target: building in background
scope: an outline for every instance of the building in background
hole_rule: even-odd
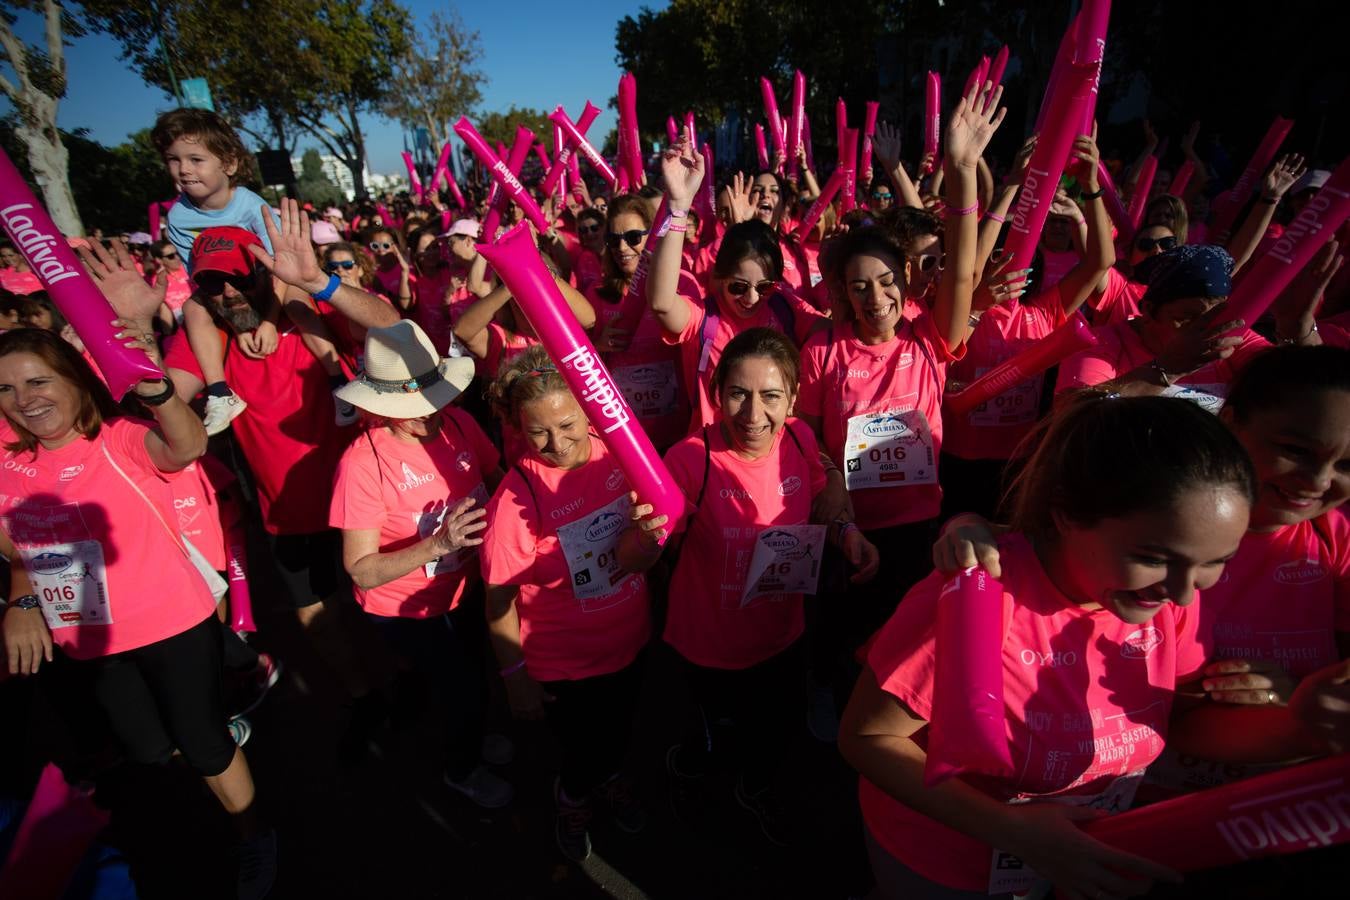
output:
[[[321,155],[322,167],[324,173],[341,191],[348,200],[355,200],[355,195],[354,183],[350,169],[336,157],[331,155]],[[292,169],[298,179],[302,173],[302,159],[299,155],[290,158]],[[368,189],[373,191],[377,189],[371,177],[380,178],[380,176],[372,176],[367,166],[362,173]]]

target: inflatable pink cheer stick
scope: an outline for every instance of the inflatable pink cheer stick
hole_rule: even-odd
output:
[[[1279,238],[1251,266],[1240,280],[1229,297],[1225,319],[1242,319],[1249,327],[1255,323],[1293,279],[1309,262],[1320,247],[1330,239],[1350,217],[1350,157],[1346,157],[1333,172],[1329,179],[1287,226]]]
[[[848,121],[846,104],[842,98],[837,98],[835,107],[836,117],[836,129],[837,165],[842,166],[846,163],[845,151],[847,136]]]
[[[685,132],[690,138],[690,140],[697,140],[697,131],[695,117],[692,111],[686,111],[684,119]]]
[[[847,176],[847,171],[843,166],[839,166],[834,171],[822,189],[821,193],[811,205],[795,231],[795,235],[799,244],[804,243],[811,232],[829,205],[844,187]]]
[[[416,202],[420,204],[422,202],[424,191],[412,157],[411,153],[404,150],[401,154],[409,175],[410,188]]]
[[[931,787],[959,774],[979,774],[1002,777],[1013,774],[1005,714],[1002,651],[1004,632],[1003,588],[983,568],[972,568],[950,580],[942,589],[937,614],[933,709],[929,730],[924,776],[925,785]]]
[[[937,72],[929,71],[926,77],[924,133],[923,151],[926,159],[932,160],[922,168],[922,175],[933,171],[932,167],[938,164],[937,155],[939,144],[940,124],[941,82],[940,76]]]
[[[575,157],[576,149],[567,139],[567,134],[558,122],[554,119],[554,143],[555,165],[550,169],[540,187],[543,196],[550,196],[557,186],[559,180],[565,173],[573,174],[571,167],[572,161]],[[574,127],[577,132],[583,136],[601,111],[588,101]]]
[[[1274,120],[1240,176],[1222,201],[1216,201],[1213,217],[1209,229],[1209,234],[1218,237],[1231,230],[1238,213],[1247,202],[1263,175],[1269,167],[1284,140],[1293,126],[1294,121],[1277,116]]]
[[[1187,158],[1177,169],[1169,186],[1168,193],[1181,198],[1194,174],[1194,166],[1191,160]]]
[[[1099,160],[1097,168],[1099,184],[1103,191],[1103,199],[1110,217],[1118,232],[1119,240],[1126,243],[1133,239],[1134,229],[1130,214],[1121,199],[1108,169],[1104,163]]]
[[[613,169],[609,164],[586,139],[578,127],[567,115],[563,107],[559,106],[548,116],[552,121],[561,126],[570,146],[585,156],[592,166],[603,178],[613,190],[617,183],[617,177]]]
[[[523,126],[518,127],[507,162],[507,169],[517,180],[527,158],[534,140],[534,133]],[[510,199],[505,191],[499,193],[484,219],[481,232],[482,239],[490,243],[494,241],[502,217],[505,213]]]
[[[150,204],[148,209],[149,227],[149,232],[153,239],[157,241],[161,239],[160,227],[161,225],[161,216],[169,211],[177,198],[165,201],[161,201]]]
[[[791,114],[786,139],[786,159],[789,178],[796,180],[799,174],[798,152],[801,145],[806,89],[805,75],[799,70],[795,70],[793,78],[792,103]]]
[[[666,123],[666,127],[668,142],[667,146],[674,146],[679,141],[679,132],[678,127],[673,116],[668,116]]]
[[[637,89],[636,78],[628,72],[620,79],[618,99],[619,100],[620,132],[625,138],[624,153],[620,155],[629,176],[629,183],[635,187],[641,184],[645,173],[643,162],[637,114]]]
[[[996,88],[1002,83],[1009,57],[1009,50],[1006,44],[1001,46],[990,66],[987,79]],[[988,111],[990,105],[993,101],[993,93],[991,90],[986,99],[984,111]]]
[[[1128,210],[1132,231],[1137,231],[1142,221],[1158,166],[1158,159],[1156,155],[1150,154],[1142,163],[1130,201]]]
[[[766,77],[760,77],[760,86],[765,114],[773,139],[775,154],[782,154],[787,155],[786,136],[781,126],[782,118],[779,113],[778,105],[772,84]]]
[[[163,373],[141,352],[125,348],[124,341],[114,337],[117,330],[111,323],[117,315],[42,207],[37,201],[6,154],[0,150],[0,224],[18,253],[24,258],[53,302],[75,330],[96,362],[109,387],[118,398],[127,394],[142,380],[163,378]]]
[[[452,128],[487,169],[492,177],[501,187],[506,197],[519,205],[529,220],[541,232],[547,231],[549,225],[538,205],[508,166],[490,148],[469,120],[462,116]],[[530,142],[526,142],[523,153],[527,155]],[[491,239],[485,230],[484,237]],[[534,136],[530,133],[531,143]]]
[[[542,262],[532,234],[522,223],[508,231],[495,245],[478,247],[523,311],[591,423],[614,456],[641,502],[652,504],[656,514],[668,517],[667,533],[672,532],[683,515],[686,500],[583,330],[572,314],[551,274]]]
[[[46,900],[64,896],[75,871],[98,835],[109,822],[109,813],[97,806],[90,792],[82,791],[70,785],[56,764],[48,763],[43,770],[32,798],[19,825],[6,859],[0,859],[0,895],[12,900]]]
[[[1178,797],[1120,814],[1090,821],[1083,828],[1094,837],[1114,847],[1184,872],[1215,868],[1263,857],[1292,854],[1350,842],[1350,754],[1340,754]]]
[[[1075,35],[1081,10],[1061,39],[1044,92],[1032,132],[1039,135],[1043,130],[1046,117],[1050,111],[1051,99],[1063,79],[1065,68],[1072,63],[1073,57]]]
[[[754,126],[754,133],[756,145],[757,159],[759,171],[768,171],[770,166],[764,130],[762,124],[756,123]]]
[[[232,525],[227,536],[227,570],[229,594],[229,605],[231,617],[231,629],[237,632],[257,632],[257,627],[255,623],[247,577],[247,565],[246,542],[243,524],[241,520]]]
[[[532,149],[541,166],[541,170],[546,174],[551,167],[552,163],[542,142],[536,141],[533,145]]]
[[[857,207],[857,177],[856,166],[859,135],[857,128],[846,128],[843,152],[843,167],[845,174],[845,180],[842,188],[840,210],[841,214],[847,213]]]
[[[990,64],[990,59],[987,55],[983,55],[980,61],[970,73],[965,84],[962,96],[968,96],[973,88],[977,85],[982,86],[986,78]]]
[[[699,213],[700,217],[699,238],[700,242],[706,245],[711,243],[716,238],[717,221],[716,217],[714,176],[715,170],[714,150],[711,144],[705,142],[701,151],[704,161],[704,180],[699,191]]]
[[[452,148],[452,143],[448,138],[441,150],[431,184],[431,190],[435,190],[438,183],[443,179],[449,192],[460,209],[466,209],[467,205],[450,167],[450,163]]]
[[[803,115],[803,138],[805,145],[806,151],[807,167],[815,171],[811,132],[809,116]]]
[[[947,394],[944,403],[944,410],[954,415],[964,415],[1004,393],[1012,387],[1040,374],[1071,356],[1098,343],[1091,329],[1081,317],[1074,316],[1049,335],[982,375],[960,392]]]
[[[858,170],[861,174],[861,181],[865,184],[870,184],[873,174],[872,159],[872,140],[875,130],[879,107],[879,103],[875,101],[868,101],[865,105],[864,123],[858,160]]]

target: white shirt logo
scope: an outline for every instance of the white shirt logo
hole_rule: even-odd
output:
[[[425,473],[421,475],[415,473],[405,461],[402,465],[403,482],[398,484],[399,491],[403,492],[426,485],[435,480],[435,473]]]

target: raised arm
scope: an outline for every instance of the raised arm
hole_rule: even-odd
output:
[[[476,301],[465,309],[453,326],[454,335],[474,357],[481,359],[486,356],[488,347],[488,333],[487,328],[497,314],[511,299],[511,295],[504,284],[499,284],[485,296]]]
[[[1284,194],[1306,171],[1303,157],[1297,154],[1289,154],[1280,158],[1263,178],[1256,204],[1247,216],[1239,230],[1229,242],[1228,249],[1234,260],[1233,275],[1237,273],[1251,258],[1264,235]]]
[[[1111,225],[1102,195],[1098,177],[1098,148],[1093,137],[1082,135],[1076,138],[1070,156],[1082,163],[1076,167],[1075,177],[1082,189],[1085,200],[1084,216],[1087,230],[1084,256],[1059,284],[1058,289],[1065,315],[1070,316],[1093,294],[1116,259],[1112,237]]]
[[[1020,187],[1031,155],[1035,148],[1038,136],[1033,134],[1024,143],[1016,155],[1012,167],[1003,184],[996,192],[983,220],[980,225],[977,255],[977,271],[983,270],[997,244],[997,239],[1003,228],[1009,211]]]
[[[901,143],[898,130],[887,122],[879,122],[873,140],[873,146],[877,156],[900,196],[902,205],[914,208],[923,208],[922,200],[912,180],[904,169],[900,159]]]
[[[665,331],[677,334],[683,331],[688,322],[689,314],[688,307],[677,294],[685,233],[671,230],[658,240],[651,262],[651,269],[647,284],[647,304]],[[705,175],[703,156],[694,150],[692,138],[687,135],[679,144],[666,150],[661,158],[668,205],[673,214],[689,210]],[[733,217],[744,186],[738,173],[732,189]],[[684,221],[676,216],[677,223]]]

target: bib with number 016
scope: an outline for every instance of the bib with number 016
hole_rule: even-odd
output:
[[[797,525],[793,526],[773,526],[762,531],[756,538],[741,600],[742,609],[756,598],[768,594],[816,593],[825,541],[826,525]]]
[[[970,411],[968,420],[971,425],[980,427],[1020,425],[1035,421],[1039,413],[1044,375],[1043,373],[1018,383]],[[977,368],[977,377],[986,373],[989,368]]]
[[[926,418],[921,410],[913,409],[903,412],[875,413],[853,416],[848,421],[844,452],[846,488],[850,491],[869,488],[888,488],[935,483],[937,475],[932,436]]]
[[[648,418],[673,414],[678,406],[677,394],[678,388],[675,364],[673,360],[659,360],[646,364],[617,367],[612,370],[614,381],[637,416]]]
[[[629,523],[631,504],[627,495],[622,495],[604,507],[558,528],[557,535],[569,569],[574,594],[581,603],[583,610],[603,608],[587,601],[601,600],[619,593],[622,583],[632,575],[620,568],[616,552],[619,538]]]
[[[101,544],[93,539],[70,543],[45,545],[21,550],[34,592],[39,597],[44,618],[49,628],[56,629],[83,625],[108,625],[114,622],[108,596],[105,560]]]
[[[431,578],[459,571],[476,551],[476,548],[464,548],[423,564],[425,577]],[[438,509],[413,515],[419,538],[425,539],[435,533],[440,527],[446,515],[460,501],[451,499]],[[477,503],[470,509],[480,509],[485,508],[490,499],[484,485],[480,482],[469,494]]]

